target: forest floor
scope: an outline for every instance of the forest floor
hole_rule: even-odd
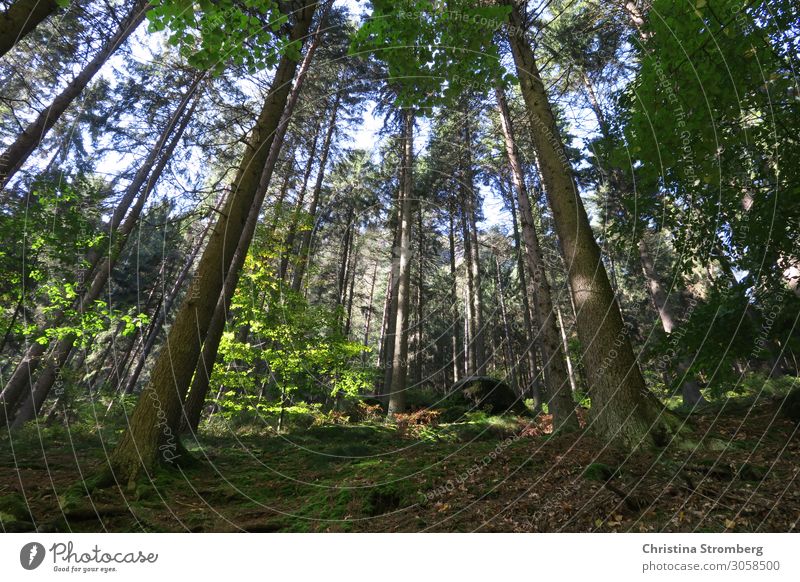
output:
[[[391,427],[376,424],[321,426],[277,436],[201,436],[186,445],[202,461],[188,469],[162,469],[134,490],[114,488],[78,493],[74,484],[101,467],[119,431],[55,431],[42,438],[35,432],[0,443],[0,524],[5,531],[133,532],[138,531],[245,531],[260,532],[333,531],[406,532],[503,531],[507,532],[612,531],[788,532],[800,529],[800,439],[797,426],[779,414],[774,400],[758,402],[733,402],[690,417],[696,435],[714,437],[713,445],[694,452],[679,448],[630,455],[603,445],[588,432],[550,436],[547,415],[536,420],[478,416],[469,422]]]

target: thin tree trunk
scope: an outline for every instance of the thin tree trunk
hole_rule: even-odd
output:
[[[677,429],[677,421],[647,389],[636,359],[596,243],[583,203],[579,196],[573,173],[531,48],[524,35],[512,34],[509,38],[523,97],[527,108],[532,139],[537,152],[543,181],[557,232],[568,267],[568,275],[578,315],[577,327],[584,353],[583,358],[587,372],[593,403],[591,411],[593,427],[608,440],[618,441],[632,449],[648,443],[665,446]],[[519,7],[514,0],[501,0],[502,4],[511,5],[510,24],[513,30],[524,30],[524,21]]]
[[[55,0],[17,0],[5,11],[0,14],[0,58],[10,50],[25,36],[35,29],[46,18],[58,10],[60,4]]]
[[[397,288],[399,277],[399,261],[401,226],[401,203],[404,180],[405,164],[401,161],[399,172],[400,182],[398,193],[394,201],[394,211],[390,216],[389,225],[393,228],[393,241],[391,251],[391,263],[389,272],[387,298],[388,314],[384,313],[387,319],[383,336],[382,345],[383,358],[381,362],[384,367],[383,381],[380,393],[388,396],[390,390],[393,372],[394,349],[395,345],[398,302]]]
[[[424,257],[423,246],[424,242],[423,219],[423,208],[421,203],[418,203],[417,224],[418,245],[417,268],[416,301],[414,332],[414,348],[413,352],[414,362],[414,382],[417,386],[421,385],[424,376],[423,371],[424,364],[423,351],[423,341],[422,332],[424,317],[423,313],[425,300],[423,272],[424,268]]]
[[[455,240],[454,205],[451,198],[449,217],[449,236],[450,288],[451,309],[453,317],[451,340],[452,354],[453,378],[453,385],[461,379],[462,361],[462,355],[458,340],[460,331],[459,320],[460,322],[460,311],[458,308],[459,300],[457,286],[456,249]]]
[[[376,387],[375,393],[379,395],[383,393],[389,384],[390,376],[387,377],[391,368],[389,364],[390,342],[389,338],[393,336],[393,320],[392,315],[394,312],[393,306],[394,298],[393,286],[394,288],[393,269],[390,267],[385,294],[379,342],[378,364],[380,369],[384,370],[384,376]]]
[[[480,268],[480,258],[476,211],[476,197],[471,155],[472,139],[468,116],[464,115],[464,150],[466,157],[462,171],[464,179],[463,183],[465,199],[465,207],[464,211],[467,217],[470,241],[469,248],[471,255],[468,267],[471,271],[472,284],[471,309],[473,328],[472,338],[474,358],[474,370],[476,375],[481,376],[485,375],[487,362],[486,354],[481,275]]]
[[[103,46],[94,57],[39,116],[32,122],[0,156],[0,189],[4,188],[8,182],[20,168],[69,106],[80,94],[107,60],[134,31],[143,20],[148,6],[148,0],[138,0],[123,21],[115,33]]]
[[[511,385],[519,394],[519,387],[517,377],[517,359],[513,348],[513,344],[511,340],[512,336],[505,304],[504,291],[499,258],[495,254],[495,259],[498,297],[501,310],[505,340],[507,345],[509,368],[509,374],[511,377]]]
[[[134,392],[138,379],[151,352],[153,347],[178,295],[183,288],[198,254],[202,248],[203,244],[213,222],[210,220],[198,240],[168,294],[166,299],[163,303],[163,308],[159,309],[149,328],[135,367],[129,376],[122,391],[126,395]]]
[[[577,391],[577,384],[573,367],[569,351],[568,341],[565,330],[563,320],[562,313],[559,305],[556,302],[556,309],[558,320],[558,324],[560,332],[569,378],[571,390],[574,395]]]
[[[281,281],[285,279],[288,269],[291,256],[293,252],[300,216],[302,215],[308,183],[315,159],[320,129],[320,124],[318,120],[314,133],[305,170],[302,181],[302,185],[295,202],[295,207],[285,240],[280,263],[278,276]]]
[[[256,200],[263,174],[272,172],[265,166],[290,93],[292,80],[298,64],[290,55],[284,53],[276,69],[271,88],[250,138],[230,195],[207,244],[186,299],[177,314],[166,341],[166,345],[154,364],[150,379],[143,391],[133,412],[127,430],[109,459],[114,478],[131,485],[144,472],[149,474],[159,457],[168,462],[173,460],[182,452],[174,428],[181,414],[181,405],[196,367],[202,342],[207,332],[219,297],[249,216],[259,214],[262,200]],[[317,4],[311,0],[294,13],[296,19],[290,34],[290,42],[301,43],[306,38]]]
[[[350,207],[347,214],[345,231],[342,243],[341,255],[339,260],[340,264],[337,281],[337,305],[340,309],[344,307],[346,301],[347,287],[349,280],[351,256],[351,246],[353,233],[352,222],[354,213],[354,209]]]
[[[464,246],[464,257],[467,283],[466,290],[467,296],[465,300],[465,317],[468,323],[468,332],[465,330],[465,376],[475,376],[477,368],[477,362],[475,346],[475,331],[477,327],[474,308],[475,284],[473,264],[474,256],[472,250],[472,238],[470,234],[466,208],[462,197],[461,214],[462,237]]]
[[[91,307],[103,292],[125,242],[137,223],[147,200],[154,189],[163,171],[171,157],[192,117],[198,101],[196,97],[191,106],[184,116],[144,187],[135,204],[116,231],[117,240],[113,242],[113,247],[97,269],[91,285],[82,299],[80,310]],[[77,338],[72,333],[57,342],[51,357],[41,371],[27,399],[22,405],[15,419],[13,427],[17,428],[38,415],[42,406],[70,353]]]
[[[528,279],[526,272],[524,250],[522,243],[517,215],[517,210],[513,194],[508,193],[507,198],[512,218],[512,225],[517,262],[517,267],[523,311],[523,320],[526,336],[526,347],[525,352],[527,360],[531,393],[534,403],[534,412],[540,409],[542,400],[541,385],[536,353],[537,349],[537,331],[534,327],[533,322],[534,316],[529,299]]]
[[[537,323],[542,338],[543,364],[547,386],[548,411],[553,414],[553,422],[554,430],[567,429],[572,430],[578,428],[578,424],[571,395],[565,388],[570,385],[570,377],[566,363],[566,354],[562,349],[561,339],[543,257],[531,209],[531,203],[526,186],[507,102],[503,91],[498,88],[496,92],[507,157],[512,171],[512,178],[516,192],[523,238],[525,242],[525,256],[527,269],[534,291],[534,301]]]
[[[378,263],[377,261],[375,264],[371,281],[370,291],[367,311],[365,315],[365,320],[363,338],[363,346],[369,346],[370,333],[370,329],[373,311],[374,294],[377,275]],[[362,352],[362,365],[365,365],[366,351]]]
[[[335,100],[332,109],[330,121],[324,141],[317,175],[308,213],[313,226],[306,230],[303,234],[292,283],[292,289],[295,293],[300,291],[307,266],[311,243],[314,221],[315,221],[325,175],[327,162],[329,156],[339,108],[341,103],[341,90],[336,93]]]
[[[405,109],[403,115],[402,166],[402,182],[398,199],[399,209],[399,248],[397,264],[398,282],[396,286],[397,300],[397,307],[391,381],[389,394],[388,417],[392,418],[397,414],[405,411],[405,392],[407,387],[410,292],[411,248],[410,249],[413,196],[413,135],[414,115],[411,110]]]
[[[179,120],[183,116],[201,78],[197,77],[172,115],[156,143],[124,192],[112,215],[109,225],[109,256],[116,256],[122,241],[114,239],[126,214],[152,169]],[[48,345],[34,341],[28,348],[20,362],[6,383],[0,397],[0,426],[4,426],[10,418],[30,384],[31,378],[36,371]],[[86,282],[92,280],[92,275],[97,276],[97,268],[103,256],[98,250],[90,249],[86,254],[87,269],[80,281],[79,294],[84,295]],[[57,327],[64,321],[65,313],[58,309],[48,321],[48,327]],[[42,336],[46,330],[43,328],[37,331],[37,337]],[[76,301],[75,308],[80,308],[80,304]]]
[[[344,337],[349,338],[352,320],[352,313],[354,297],[356,274],[360,252],[360,246],[354,242],[355,249],[353,253],[352,264],[350,271],[350,278],[346,312],[346,317],[344,329]]]

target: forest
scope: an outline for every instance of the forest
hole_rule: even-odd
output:
[[[800,4],[786,0],[0,0],[0,525],[4,532],[787,532],[800,529],[800,332]]]

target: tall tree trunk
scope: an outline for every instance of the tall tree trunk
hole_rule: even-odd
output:
[[[178,295],[183,288],[190,271],[210,229],[212,222],[209,223],[201,234],[190,255],[167,295],[166,299],[157,311],[156,316],[151,323],[136,362],[136,366],[128,377],[122,390],[122,394],[132,394],[149,355],[167,318]]]
[[[410,244],[413,200],[413,136],[414,114],[410,109],[405,109],[403,114],[402,167],[402,182],[398,199],[399,209],[399,224],[398,275],[396,288],[397,298],[397,307],[391,381],[389,391],[388,417],[391,418],[405,410],[405,392],[407,387],[410,292],[411,248]]]
[[[336,94],[331,113],[330,122],[324,140],[316,179],[308,213],[313,225],[303,233],[292,282],[292,291],[300,292],[308,262],[314,223],[319,205],[327,164],[336,125],[336,121],[341,101],[341,88]]]
[[[477,363],[475,337],[477,326],[474,306],[475,284],[473,264],[474,256],[472,249],[472,239],[469,229],[469,223],[462,190],[461,211],[460,215],[464,248],[464,257],[466,276],[466,281],[465,318],[467,322],[465,329],[465,376],[474,376],[477,372]]]
[[[504,93],[500,88],[496,92],[507,157],[510,167],[519,209],[522,234],[525,244],[525,260],[534,291],[534,301],[537,323],[542,340],[543,364],[547,386],[548,411],[553,414],[553,422],[554,430],[579,428],[570,389],[570,378],[562,345],[549,282],[531,208],[531,204],[524,177],[507,102]]]
[[[165,347],[155,362],[150,377],[131,416],[128,428],[110,458],[110,467],[116,480],[132,484],[143,471],[148,474],[160,457],[166,461],[173,461],[180,452],[180,444],[174,430],[181,413],[181,405],[196,367],[202,342],[205,337],[224,283],[249,216],[261,212],[256,199],[262,176],[268,170],[266,163],[291,90],[291,83],[299,63],[284,53],[276,69],[271,88],[249,140],[230,195],[212,233],[188,292],[188,296],[179,310],[167,338]],[[290,34],[290,42],[302,43],[307,35],[317,4],[312,0],[293,13],[296,19]]]
[[[517,267],[523,311],[523,321],[525,328],[526,345],[525,352],[528,368],[531,393],[534,403],[534,411],[539,411],[542,400],[542,394],[539,370],[537,363],[537,331],[532,323],[535,318],[529,299],[529,289],[528,284],[529,278],[526,274],[525,257],[520,232],[516,205],[513,194],[509,192],[507,198],[512,218],[512,225],[517,263]],[[501,184],[501,190],[506,190]]]
[[[413,354],[414,362],[414,384],[420,386],[423,380],[424,357],[422,328],[423,330],[425,298],[423,272],[424,274],[424,256],[423,247],[424,243],[423,218],[423,207],[421,203],[417,203],[417,231],[418,242],[416,294],[415,301],[414,344]]]
[[[517,359],[513,347],[512,336],[505,304],[505,294],[502,281],[502,277],[499,258],[495,254],[496,276],[496,283],[505,337],[505,341],[507,345],[509,368],[509,372],[512,387],[519,393],[519,387],[517,379],[518,375],[517,368]]]
[[[25,36],[35,29],[46,18],[58,10],[60,4],[55,0],[17,0],[5,11],[0,14],[0,58],[10,50]]]
[[[346,316],[344,328],[344,336],[349,339],[352,321],[352,314],[354,298],[356,274],[360,252],[360,244],[353,242],[354,250],[352,254],[352,264],[350,270],[350,275],[348,295],[346,303]]]
[[[339,260],[340,264],[337,281],[337,305],[340,309],[344,308],[346,302],[347,288],[349,280],[353,232],[352,222],[354,214],[354,210],[352,206],[348,209],[346,221],[346,226],[342,244],[341,254]]]
[[[314,165],[320,130],[321,127],[318,119],[315,129],[302,181],[302,185],[295,202],[295,207],[283,247],[278,276],[281,281],[285,280],[289,265],[290,259],[294,249],[294,245],[300,218],[302,214],[310,175]],[[276,220],[279,218],[276,214]]]
[[[486,353],[481,274],[480,269],[480,251],[477,225],[476,198],[471,152],[472,144],[472,137],[468,114],[464,114],[464,148],[465,156],[464,165],[462,169],[465,206],[464,210],[468,223],[468,232],[470,239],[469,249],[471,256],[467,267],[471,270],[472,288],[471,304],[472,326],[472,342],[474,347],[473,351],[475,360],[473,369],[476,375],[481,376],[485,375],[487,362]]]
[[[463,368],[462,357],[462,353],[459,346],[460,320],[459,300],[457,286],[457,279],[455,233],[455,225],[454,221],[455,207],[451,199],[449,218],[449,234],[448,238],[449,242],[450,284],[450,290],[451,310],[453,318],[451,339],[453,376],[453,384],[457,383],[461,378],[461,372]]]
[[[196,432],[202,415],[202,411],[210,385],[210,379],[217,356],[221,339],[229,316],[228,307],[234,295],[242,268],[246,260],[248,250],[256,230],[259,213],[257,208],[248,215],[221,290],[218,297],[202,343],[202,349],[193,361],[194,371],[182,408],[182,415],[173,419],[172,433]],[[325,6],[317,28],[296,76],[295,82],[286,100],[277,129],[269,146],[270,150],[257,186],[255,196],[255,207],[260,207],[266,194],[271,176],[278,159],[284,137],[291,117],[297,104],[302,87],[322,36],[322,31],[331,5],[329,1]]]
[[[0,156],[0,189],[4,188],[8,182],[20,168],[69,106],[80,94],[110,56],[134,31],[143,20],[148,6],[148,0],[138,0],[130,12],[122,21],[116,32],[103,46],[89,63],[64,89],[53,101],[16,139]]]
[[[363,346],[369,346],[370,330],[373,312],[375,286],[377,277],[378,262],[376,262],[373,271],[370,288],[368,304],[365,316],[365,320],[363,338]],[[366,360],[366,350],[362,354],[362,365],[364,365]]]
[[[394,292],[394,282],[396,279],[396,274],[394,268],[396,261],[392,259],[387,279],[381,328],[381,334],[379,340],[379,349],[378,362],[379,368],[383,370],[383,377],[377,385],[375,393],[379,395],[385,393],[391,381],[391,355],[393,347],[394,327],[396,312],[396,295]],[[396,235],[394,235],[392,240],[396,241]],[[393,245],[393,253],[397,245]],[[394,232],[398,230],[395,227]]]
[[[104,256],[98,251],[91,248],[86,254],[86,261],[89,266],[79,282],[79,292],[83,302],[77,301],[73,307],[80,309],[95,299],[85,299],[88,295],[101,293],[104,285],[102,278],[108,276],[109,262],[111,258],[116,259],[128,234],[122,232],[123,228],[132,230],[138,217],[127,220],[125,216],[132,216],[137,210],[130,207],[148,176],[153,174],[152,166],[157,163],[160,154],[164,164],[168,160],[168,156],[162,156],[166,141],[177,131],[179,137],[190,117],[185,115],[187,106],[193,97],[200,79],[199,76],[193,83],[172,115],[156,143],[128,186],[113,213],[109,225],[109,250],[104,262],[100,263]],[[30,385],[31,379],[41,363],[41,359],[48,346],[37,341],[30,345],[0,394],[0,426],[4,426],[11,418]],[[47,326],[56,327],[64,323],[65,313],[58,309],[50,319]],[[140,212],[149,192],[139,197],[138,212]],[[95,281],[91,290],[84,289],[88,281]],[[37,331],[37,336],[42,336],[47,331],[43,328]],[[184,122],[180,129],[176,131],[176,126],[182,118]],[[156,182],[151,178],[147,188],[152,188]],[[173,138],[170,147],[177,145],[177,138]]]
[[[666,445],[677,430],[678,422],[647,389],[637,362],[605,269],[567,157],[531,47],[524,35],[512,34],[509,39],[530,123],[530,128],[555,226],[568,266],[568,275],[578,315],[577,326],[593,402],[591,411],[593,427],[607,439],[618,441],[631,449],[647,444]],[[510,24],[513,30],[524,30],[524,21],[516,0],[501,0],[502,4],[511,5]]]

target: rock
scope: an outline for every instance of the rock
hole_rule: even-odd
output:
[[[781,409],[784,415],[797,424],[800,424],[800,389],[796,389],[787,394],[787,396],[782,400]]]
[[[524,404],[522,398],[518,396],[510,386],[501,380],[483,376],[473,376],[461,380],[453,386],[452,392],[458,392],[476,409],[487,410],[490,414],[497,415],[511,412],[515,414],[526,415],[530,414],[529,410]]]

